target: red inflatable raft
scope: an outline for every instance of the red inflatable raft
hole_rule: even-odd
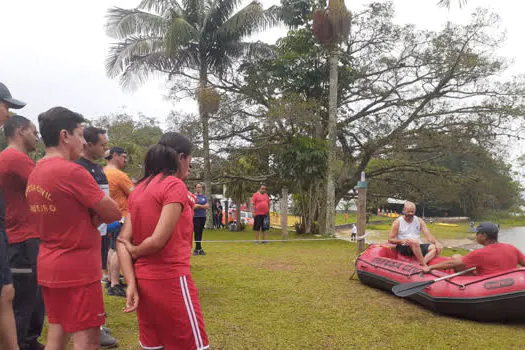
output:
[[[481,321],[525,321],[525,268],[517,268],[496,274],[477,276],[458,276],[435,283],[408,298],[436,312],[458,317]],[[429,274],[422,274],[418,262],[413,258],[406,257],[397,253],[394,246],[373,244],[356,260],[356,271],[361,282],[372,287],[391,291],[392,287],[401,283],[422,282],[432,280],[453,273],[453,271],[433,271]],[[431,263],[436,263],[449,258],[443,257],[437,257]]]

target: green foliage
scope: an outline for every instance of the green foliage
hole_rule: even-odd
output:
[[[158,122],[153,118],[148,118],[142,115],[139,116],[138,120],[127,114],[117,114],[113,115],[100,117],[93,121],[93,125],[107,130],[108,142],[108,147],[118,146],[124,148],[128,153],[128,163],[125,170],[132,178],[139,179],[143,174],[143,162],[147,151],[150,146],[157,143],[163,133],[162,129],[158,126]]]

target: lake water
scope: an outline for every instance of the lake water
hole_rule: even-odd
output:
[[[501,229],[499,233],[499,241],[504,243],[508,243],[513,245],[525,253],[525,227],[515,227],[508,229]]]

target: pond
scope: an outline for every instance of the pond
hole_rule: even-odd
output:
[[[525,227],[515,227],[507,229],[501,229],[498,237],[500,242],[512,244],[523,252],[525,253]]]

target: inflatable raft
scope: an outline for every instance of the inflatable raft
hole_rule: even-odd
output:
[[[410,299],[433,311],[444,314],[479,321],[525,321],[525,268],[517,268],[496,274],[477,276],[466,276],[462,275],[432,284],[423,290],[407,298]],[[432,280],[453,273],[453,271],[433,271],[429,274],[422,274],[418,262],[413,258],[406,257],[397,253],[395,246],[373,244],[356,260],[356,271],[361,282],[372,287],[391,291],[392,287],[401,283],[422,282]],[[431,263],[436,263],[449,258],[443,257],[437,257]]]

